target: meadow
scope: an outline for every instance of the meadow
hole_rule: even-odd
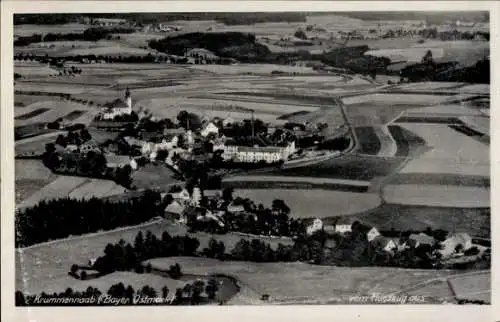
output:
[[[157,165],[148,164],[135,171],[132,175],[133,184],[139,189],[167,189],[168,186],[176,184],[181,184],[182,182],[178,180],[175,176],[174,172],[165,165],[161,164]]]
[[[270,207],[273,200],[278,199],[284,200],[291,210],[290,216],[294,218],[321,218],[344,215],[348,215],[369,210],[380,206],[380,199],[377,194],[348,192],[342,191],[311,189],[236,189],[233,195],[245,198],[249,198],[257,204],[261,203],[266,207]]]
[[[167,268],[177,261],[185,272],[198,275],[217,273],[231,276],[236,278],[241,288],[241,293],[227,304],[266,304],[258,300],[262,294],[269,294],[269,304],[349,304],[350,297],[356,295],[366,295],[371,296],[373,292],[387,294],[398,291],[402,288],[417,284],[427,280],[452,275],[454,271],[444,270],[439,271],[373,267],[369,268],[336,267],[313,265],[298,262],[294,263],[258,263],[227,261],[222,262],[214,259],[183,257],[174,257],[170,258],[157,258],[148,261],[156,268]]]

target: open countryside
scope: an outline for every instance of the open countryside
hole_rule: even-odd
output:
[[[399,13],[387,17],[382,13],[285,13],[142,13],[14,15],[14,93],[16,229],[16,306],[33,306],[36,296],[59,302],[68,297],[76,305],[133,305],[135,296],[152,299],[148,304],[177,305],[381,304],[362,301],[378,293],[392,299],[407,295],[420,301],[400,304],[490,304],[491,259],[489,17],[488,12],[446,13]],[[99,303],[104,293],[118,303]],[[152,303],[160,297],[169,301]]]

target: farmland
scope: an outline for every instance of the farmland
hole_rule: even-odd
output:
[[[347,215],[365,211],[378,207],[380,203],[380,199],[378,195],[374,194],[324,190],[286,189],[235,189],[235,195],[245,198],[249,198],[257,204],[261,203],[265,206],[270,206],[274,199],[282,199],[290,207],[291,211],[290,216],[296,218],[320,218],[341,215]]]
[[[144,167],[142,167],[137,171],[134,172],[132,177],[133,183],[138,189],[166,189],[168,186],[181,183],[178,179],[175,178],[175,174],[168,168],[164,165],[153,165],[149,164]]]
[[[351,268],[310,265],[303,263],[259,263],[218,261],[204,258],[174,257],[172,258],[157,258],[149,261],[153,267],[164,269],[177,262],[183,267],[184,271],[193,274],[217,273],[231,276],[236,278],[241,287],[241,294],[237,295],[229,304],[265,304],[259,301],[261,294],[269,294],[271,304],[348,304],[350,296],[359,295],[366,295],[370,296],[374,293],[390,294],[404,288],[432,279],[452,275],[455,271],[435,271],[409,270],[394,268]],[[439,299],[432,299],[433,303],[439,303]],[[446,284],[442,287],[447,288]]]

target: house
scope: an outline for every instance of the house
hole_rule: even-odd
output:
[[[210,134],[212,133],[216,135],[218,135],[219,131],[218,127],[212,122],[208,122],[200,132],[201,136],[206,137]]]
[[[187,202],[191,200],[190,194],[189,193],[186,189],[182,189],[181,191],[175,193],[171,193],[171,194],[175,201],[176,200],[182,202]]]
[[[67,150],[65,151],[74,152],[78,150],[78,146],[73,144],[68,144],[70,145],[67,145],[65,149]]]
[[[357,221],[355,218],[347,216],[343,216],[338,219],[335,224],[334,229],[335,227],[335,232],[343,234],[352,231],[352,225]]]
[[[232,203],[228,205],[227,210],[228,212],[233,213],[241,213],[245,211],[245,209],[243,205],[235,205]]]
[[[442,248],[438,251],[445,257],[452,255],[456,250],[458,246],[462,251],[466,250],[472,247],[472,238],[466,233],[458,233],[456,234],[450,235],[447,239],[440,243]]]
[[[351,226],[351,228],[353,232],[355,231],[362,234],[366,236],[367,240],[370,242],[377,237],[381,235],[380,234],[376,228],[374,227],[363,224],[357,221],[355,221]]]
[[[306,229],[306,233],[307,235],[311,235],[318,231],[322,230],[323,228],[323,222],[321,219],[317,218],[316,218],[311,225],[307,226]]]
[[[182,204],[175,200],[168,204],[164,210],[166,218],[172,218],[176,220],[181,220],[182,215],[184,212],[185,208]]]
[[[105,154],[106,162],[106,166],[109,168],[121,168],[127,166],[125,165],[130,165],[131,169],[135,171],[138,167],[137,163],[134,159],[129,156],[117,155],[111,154],[107,154],[106,156]]]
[[[382,250],[388,252],[392,252],[397,250],[398,248],[398,242],[394,239],[382,236],[379,235],[371,240],[372,245],[374,245],[377,249]]]
[[[408,239],[407,244],[407,245],[411,247],[416,248],[420,246],[425,245],[431,246],[435,244],[435,242],[436,242],[434,238],[424,233],[420,233],[418,234],[411,234]]]

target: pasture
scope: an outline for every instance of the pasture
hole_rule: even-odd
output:
[[[155,189],[168,190],[168,187],[172,185],[181,183],[182,182],[176,179],[173,171],[169,169],[166,165],[162,164],[156,165],[148,164],[140,168],[132,174],[133,185],[134,185],[139,189]]]
[[[258,300],[262,294],[269,294],[269,304],[348,304],[351,296],[358,295],[366,295],[370,296],[374,293],[389,294],[431,279],[449,276],[454,271],[444,270],[438,271],[375,267],[365,268],[337,267],[313,265],[298,262],[292,263],[260,263],[225,261],[221,262],[213,259],[182,257],[174,257],[170,258],[158,258],[149,260],[153,267],[165,269],[177,261],[186,273],[201,275],[206,274],[217,273],[231,276],[237,279],[241,287],[241,293],[227,304],[266,304]]]
[[[441,124],[405,124],[400,126],[414,133],[424,139],[431,149],[409,162],[404,168],[399,171],[402,173],[437,173],[463,175],[474,175],[486,177],[490,177],[490,164],[489,147],[478,141],[470,137],[457,132],[445,125]]]
[[[418,231],[422,231],[429,227],[436,229],[443,229],[452,232],[466,232],[472,236],[487,238],[491,235],[490,218],[491,211],[489,207],[485,208],[473,208],[419,205],[400,205],[385,203],[379,207],[371,210],[353,215],[358,219],[381,230],[389,230],[394,229],[398,231],[414,230]]]
[[[424,206],[467,208],[485,208],[490,207],[490,189],[483,187],[459,186],[440,184],[389,184],[383,188],[383,197],[386,202],[393,204]]]
[[[34,34],[57,33],[61,33],[61,29],[69,33],[77,33],[82,32],[89,27],[84,24],[70,23],[72,24],[56,25],[37,25],[23,24],[14,26],[14,35],[19,36],[30,36]]]
[[[380,198],[375,194],[328,190],[310,189],[236,189],[233,195],[245,198],[249,198],[257,204],[262,203],[265,207],[270,207],[274,199],[282,199],[291,209],[290,216],[294,218],[322,218],[334,216],[347,215],[369,210],[378,207],[380,203]]]
[[[460,276],[449,279],[449,283],[455,295],[458,300],[468,300],[475,301],[473,300],[483,301],[487,303],[491,303],[491,276],[490,272],[483,272],[481,273],[473,274],[469,274],[464,276]]]
[[[44,289],[61,279],[65,280],[68,271],[72,264],[86,264],[89,259],[103,255],[105,245],[109,243],[116,243],[123,238],[126,242],[133,243],[136,235],[141,230],[144,235],[148,229],[159,238],[164,231],[168,231],[173,236],[186,234],[199,239],[200,243],[199,251],[208,246],[211,237],[224,242],[227,252],[234,248],[235,244],[242,238],[250,240],[255,237],[246,237],[233,234],[217,235],[216,236],[206,233],[200,233],[188,234],[186,226],[172,225],[167,222],[160,222],[118,229],[112,231],[55,241],[51,243],[42,244],[23,249],[16,249],[16,289],[29,291],[33,289],[37,290]],[[269,243],[273,249],[277,248],[279,243],[286,244],[292,244],[291,240],[283,239],[259,237],[263,241]]]
[[[18,126],[26,125],[36,123],[46,123],[55,121],[60,118],[64,118],[70,115],[75,116],[76,111],[80,116],[87,111],[87,106],[82,104],[63,100],[45,100],[47,101],[36,102],[30,105],[25,108],[16,110],[15,125]]]

